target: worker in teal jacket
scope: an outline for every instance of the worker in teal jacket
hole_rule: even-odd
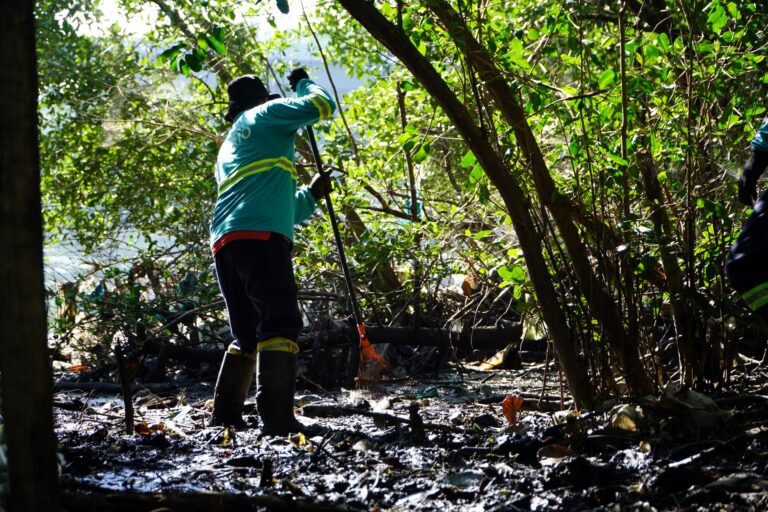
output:
[[[757,190],[757,181],[768,165],[768,120],[766,120],[758,131],[751,143],[751,155],[744,167],[738,183],[739,200],[747,206],[753,207],[753,211],[746,221],[736,242],[731,249],[726,261],[725,269],[731,284],[752,310],[756,312],[761,319],[768,324],[768,254],[768,190],[758,197]]]
[[[326,90],[309,79],[305,71],[299,67],[287,77],[297,98],[283,98],[269,93],[259,78],[249,75],[237,78],[228,85],[229,107],[225,118],[233,124],[219,150],[215,172],[218,196],[210,229],[212,247],[219,285],[227,307],[233,340],[226,352],[218,376],[214,397],[213,418],[214,424],[243,426],[242,411],[255,371],[257,375],[257,405],[264,435],[278,435],[307,430],[295,417],[293,410],[296,369],[297,340],[303,325],[299,307],[291,257],[295,225],[307,219],[315,210],[317,201],[331,189],[330,178],[317,174],[308,188],[297,188],[294,138],[301,127],[332,118],[336,105]]]

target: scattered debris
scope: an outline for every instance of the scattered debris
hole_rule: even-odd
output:
[[[399,509],[538,510],[647,510],[719,508],[762,511],[768,506],[768,410],[762,400],[742,401],[737,414],[724,406],[728,400],[670,386],[659,396],[619,403],[600,411],[555,410],[552,414],[532,407],[540,397],[544,368],[540,363],[524,363],[523,371],[493,370],[500,378],[487,379],[490,373],[465,367],[434,377],[352,391],[343,390],[301,395],[297,402],[305,416],[321,417],[330,430],[311,438],[299,434],[287,438],[261,437],[257,427],[240,431],[210,426],[210,381],[185,388],[183,396],[146,394],[135,396],[136,434],[123,434],[122,400],[117,391],[109,395],[84,394],[78,391],[59,391],[58,402],[78,404],[77,408],[56,408],[58,434],[65,462],[62,468],[65,510],[148,510],[166,508],[182,510],[254,510],[264,508],[347,510]],[[246,405],[246,420],[257,426],[256,412],[250,400]]]

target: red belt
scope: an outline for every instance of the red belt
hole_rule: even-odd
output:
[[[238,240],[260,240],[265,241],[269,240],[274,233],[265,231],[232,231],[224,235],[215,242],[212,247],[212,252],[214,256],[228,243]],[[290,241],[287,237],[283,236],[286,242],[290,245]]]

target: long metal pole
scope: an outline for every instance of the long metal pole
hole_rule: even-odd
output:
[[[326,190],[325,198],[326,204],[334,235],[340,262],[351,302],[356,323],[359,326],[363,325],[363,318],[361,309],[357,300],[343,244],[338,225],[338,220],[335,213],[329,191]],[[307,126],[306,128],[316,167],[318,171],[321,175],[327,175],[323,168],[322,162],[312,126]]]

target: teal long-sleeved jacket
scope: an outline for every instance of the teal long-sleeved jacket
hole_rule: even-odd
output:
[[[768,152],[768,119],[763,122],[763,123],[751,143],[752,150]]]
[[[294,140],[298,128],[331,118],[337,106],[327,90],[308,79],[303,79],[297,85],[297,97],[275,99],[240,113],[236,118],[219,151],[216,164],[215,175],[218,188],[218,196],[210,227],[211,247],[224,235],[236,231],[257,231],[278,233],[293,241],[294,225],[308,218],[317,206],[309,188],[297,189]]]

